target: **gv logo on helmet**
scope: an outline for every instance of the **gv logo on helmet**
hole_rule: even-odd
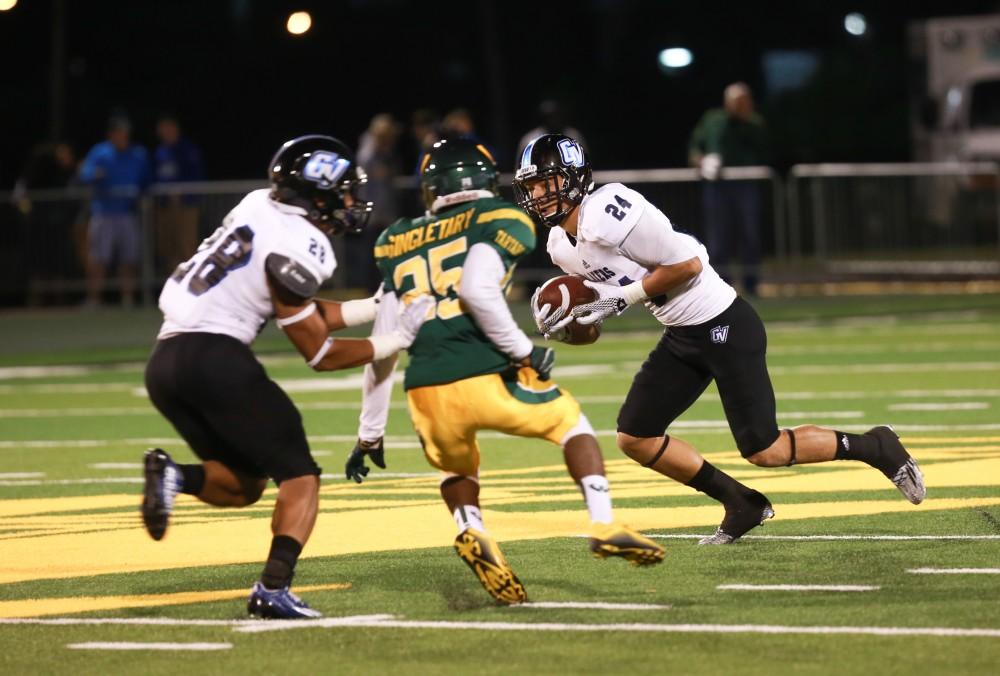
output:
[[[564,163],[571,166],[580,167],[584,166],[584,159],[583,150],[577,142],[571,139],[563,139],[558,142],[557,147]]]
[[[350,165],[350,161],[340,157],[334,153],[323,151],[316,151],[311,155],[302,172],[302,177],[315,183],[321,188],[326,189],[334,186]]]

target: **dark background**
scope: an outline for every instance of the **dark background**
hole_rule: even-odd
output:
[[[203,147],[210,178],[264,178],[266,161],[282,140],[306,132],[331,133],[354,145],[374,113],[388,111],[407,124],[414,108],[432,107],[442,114],[459,105],[472,110],[480,135],[498,151],[502,169],[508,170],[518,137],[536,124],[537,102],[546,97],[560,98],[571,111],[569,119],[587,137],[597,168],[684,166],[688,134],[703,110],[720,104],[723,86],[740,78],[750,83],[774,137],[776,166],[813,161],[888,161],[909,159],[906,24],[913,19],[1000,11],[1000,3],[964,0],[861,3],[825,0],[765,2],[658,2],[638,0],[411,2],[400,0],[181,0],[94,2],[67,0],[65,7],[64,103],[60,136],[72,143],[80,155],[103,136],[108,114],[124,107],[133,118],[135,139],[151,147],[155,117],[164,110],[177,112],[190,136]],[[0,57],[5,67],[0,83],[0,189],[12,185],[32,146],[50,136],[54,0],[21,0],[12,11],[0,13]],[[770,50],[808,50],[818,58],[818,69],[802,86],[777,93],[766,90],[761,58]],[[693,65],[667,76],[657,66],[658,51],[667,46],[685,46],[694,52]],[[286,16],[297,9],[311,12],[314,28],[304,36],[290,36],[285,29]],[[867,17],[870,31],[860,39],[844,32],[843,16],[855,10]]]

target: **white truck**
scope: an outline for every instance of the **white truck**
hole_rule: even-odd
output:
[[[910,54],[913,67],[911,85],[911,130],[913,135],[915,160],[924,161],[1000,161],[1000,14],[974,16],[937,18],[911,23],[909,28]]]

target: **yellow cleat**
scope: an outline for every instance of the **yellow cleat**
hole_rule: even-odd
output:
[[[527,598],[525,588],[508,564],[495,541],[487,535],[469,527],[457,536],[454,545],[456,552],[469,566],[477,576],[487,592],[497,600],[505,604],[516,604],[525,602]]]
[[[626,526],[612,525],[597,527],[589,542],[590,550],[596,558],[602,559],[612,556],[624,558],[634,566],[645,566],[659,564],[664,560],[664,548],[658,544]]]

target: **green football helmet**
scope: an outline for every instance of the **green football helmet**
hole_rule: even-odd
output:
[[[472,140],[459,138],[438,141],[422,157],[419,171],[424,202],[428,210],[434,212],[451,205],[487,196],[481,193],[485,191],[494,195],[498,194],[498,170],[492,155],[483,145]]]

